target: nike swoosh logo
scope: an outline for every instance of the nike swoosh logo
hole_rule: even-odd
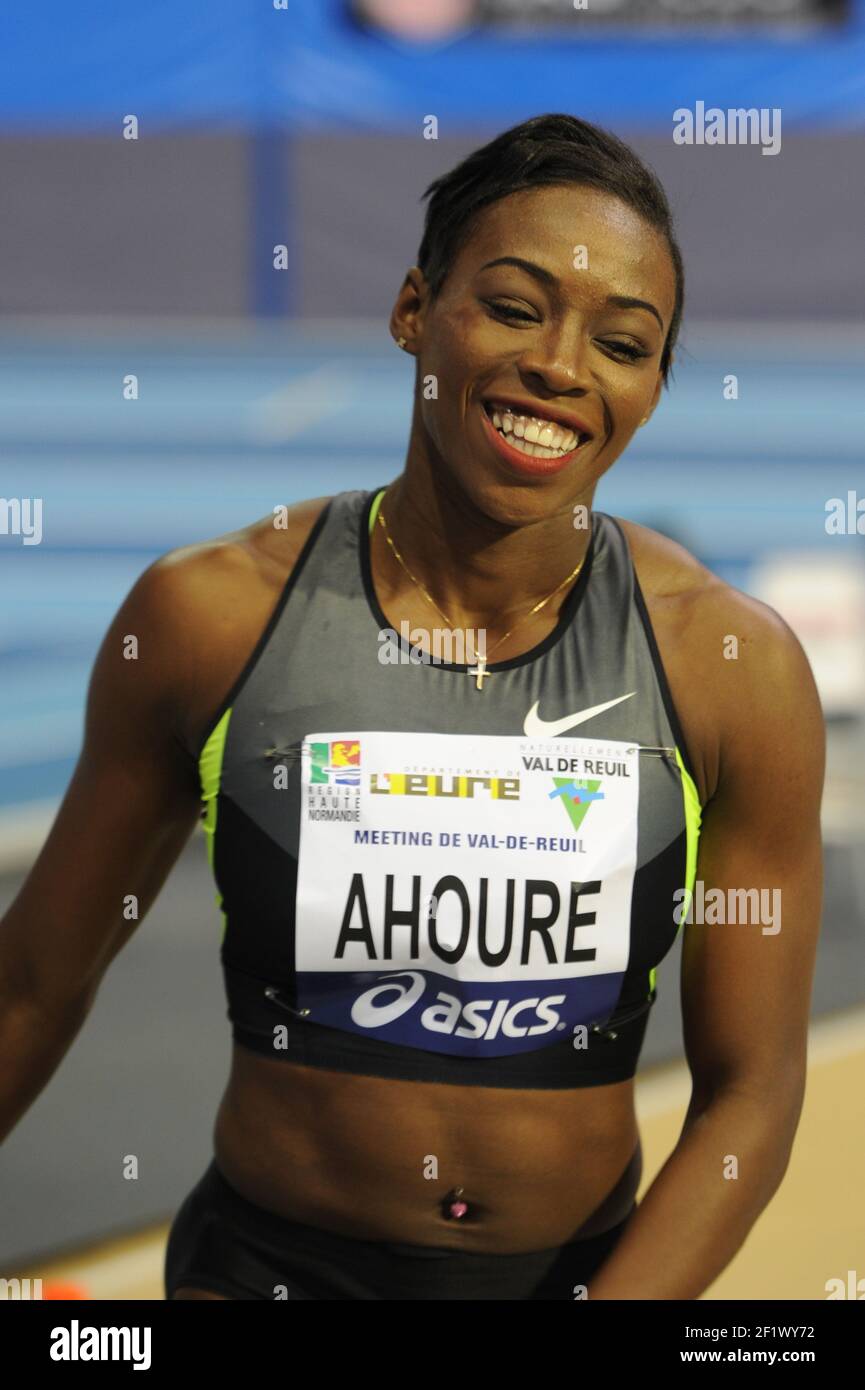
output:
[[[564,733],[599,714],[632,697],[636,692],[630,693],[555,721],[545,721],[538,716],[539,701],[537,701],[525,717],[524,732],[528,737],[553,737]]]

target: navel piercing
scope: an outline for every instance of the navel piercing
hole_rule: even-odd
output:
[[[446,1215],[450,1217],[458,1219],[464,1217],[468,1211],[468,1205],[462,1198],[464,1190],[461,1186],[450,1191],[445,1199],[448,1204]]]

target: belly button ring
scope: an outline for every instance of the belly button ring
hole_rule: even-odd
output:
[[[468,1204],[461,1198],[464,1191],[463,1187],[457,1187],[450,1192],[445,1200],[448,1204],[446,1215],[450,1217],[459,1219],[465,1216],[468,1211]]]

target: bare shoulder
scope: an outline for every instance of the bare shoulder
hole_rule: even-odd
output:
[[[267,587],[282,586],[296,561],[311,530],[330,498],[325,497],[300,501],[282,510],[278,516],[271,513],[247,526],[204,541],[173,549],[159,558],[151,568],[167,592],[171,591],[175,598],[194,602],[203,596],[212,608],[220,597],[230,600],[244,580]]]
[[[140,618],[139,628],[149,634],[160,663],[173,669],[178,708],[177,735],[190,752],[195,750],[210,715],[242,671],[270,617],[308,537],[330,497],[304,500],[284,509],[276,518],[272,513],[243,528],[166,552],[145,571],[127,600],[131,621]]]
[[[645,526],[617,517],[627,535],[637,573],[654,623],[656,616],[674,625],[690,656],[701,652],[707,657],[722,644],[726,647],[728,661],[747,658],[748,668],[764,671],[771,667],[779,677],[787,667],[792,675],[810,672],[801,644],[785,620],[772,607],[732,586],[713,573],[682,545]]]
[[[722,764],[769,740],[777,751],[801,738],[822,739],[822,713],[810,665],[795,632],[773,608],[720,579],[679,543],[649,528],[617,517],[625,532],[677,707],[694,729],[695,741],[707,755],[706,789],[714,790]]]

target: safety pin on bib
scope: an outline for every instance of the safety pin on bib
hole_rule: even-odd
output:
[[[276,987],[267,986],[264,991],[265,996],[274,1003],[280,1007],[298,1017],[303,1018],[308,1016],[311,1012],[309,1008],[296,1009],[289,1005],[283,1000],[278,997],[280,992]]]

